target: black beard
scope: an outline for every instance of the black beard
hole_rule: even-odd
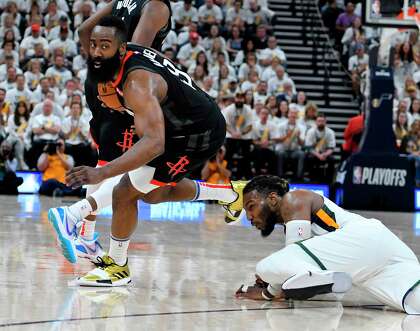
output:
[[[235,102],[235,107],[238,108],[242,108],[244,104],[243,102]]]
[[[268,237],[273,231],[278,220],[278,218],[277,214],[273,211],[271,211],[267,205],[264,205],[263,208],[262,213],[264,214],[265,218],[265,224],[264,228],[260,230],[261,232],[262,237]]]
[[[87,63],[88,75],[91,80],[99,82],[103,82],[112,81],[117,71],[119,70],[121,63],[119,52],[116,52],[115,55],[110,58],[105,59],[103,58],[94,58],[89,55],[87,59]],[[100,68],[95,68],[94,63],[96,61],[100,61],[101,64]]]

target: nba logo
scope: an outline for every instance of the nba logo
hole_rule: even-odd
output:
[[[304,228],[300,227],[298,229],[298,235],[301,236],[303,235],[303,229]]]
[[[353,168],[353,184],[361,184],[362,182],[362,172],[363,168],[359,166],[357,166]]]

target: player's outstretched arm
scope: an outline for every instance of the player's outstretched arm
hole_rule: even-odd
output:
[[[113,5],[116,0],[112,0],[112,1],[91,16],[81,24],[78,30],[80,43],[87,53],[89,49],[90,38],[92,31],[97,24],[101,18],[106,16],[111,15]]]
[[[165,129],[163,113],[159,103],[166,95],[167,87],[166,82],[158,75],[142,70],[135,70],[128,75],[123,91],[125,106],[133,111],[134,115],[134,121],[136,132],[141,139],[120,157],[100,168],[83,167],[77,167],[70,171],[66,178],[68,186],[74,187],[78,187],[85,184],[96,184],[108,178],[123,174],[140,167],[148,163],[164,152],[165,138]]]
[[[143,7],[142,14],[135,30],[132,37],[132,42],[142,45],[142,46],[151,47],[154,40],[157,34],[168,22],[169,17],[170,13],[168,6],[164,2],[160,1],[150,1]]]

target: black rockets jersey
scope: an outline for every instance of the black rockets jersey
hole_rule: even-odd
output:
[[[125,112],[114,111],[104,106],[98,98],[97,83],[91,81],[90,77],[87,77],[85,84],[85,93],[86,101],[92,113],[92,118],[90,121],[90,132],[93,139],[98,146],[98,156],[100,161],[110,162],[120,156],[130,148],[138,141],[138,137],[135,132],[133,117],[129,114]]]
[[[138,23],[142,14],[143,7],[151,0],[119,0],[114,3],[112,10],[112,15],[120,17],[127,25],[128,35],[128,40],[131,40]],[[155,49],[160,50],[163,42],[167,35],[171,29],[171,8],[169,0],[162,0],[168,7],[170,13],[167,24],[157,33],[151,47]]]
[[[129,43],[127,47],[127,52],[123,60],[122,66],[116,80],[111,83],[112,87],[116,91],[114,96],[121,104],[120,108],[124,108],[123,90],[123,86],[128,74],[134,70],[140,69],[155,73],[162,77],[167,84],[167,97],[161,102],[161,106],[165,121],[165,129],[167,137],[176,136],[184,136],[204,132],[214,127],[223,117],[219,108],[213,99],[206,93],[198,87],[188,74],[178,69],[171,61],[152,49]],[[111,108],[117,109],[115,100],[101,100]]]

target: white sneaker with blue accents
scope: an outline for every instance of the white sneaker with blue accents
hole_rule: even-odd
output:
[[[83,258],[89,259],[94,264],[98,263],[98,257],[102,258],[105,254],[99,242],[98,237],[98,233],[95,232],[93,240],[87,240],[80,236],[75,239],[75,243],[76,253],[78,257]]]
[[[77,222],[74,218],[70,213],[68,207],[49,208],[48,214],[48,218],[53,227],[55,231],[63,253],[64,257],[71,263],[77,263],[77,258],[75,244],[75,239],[77,236]]]

